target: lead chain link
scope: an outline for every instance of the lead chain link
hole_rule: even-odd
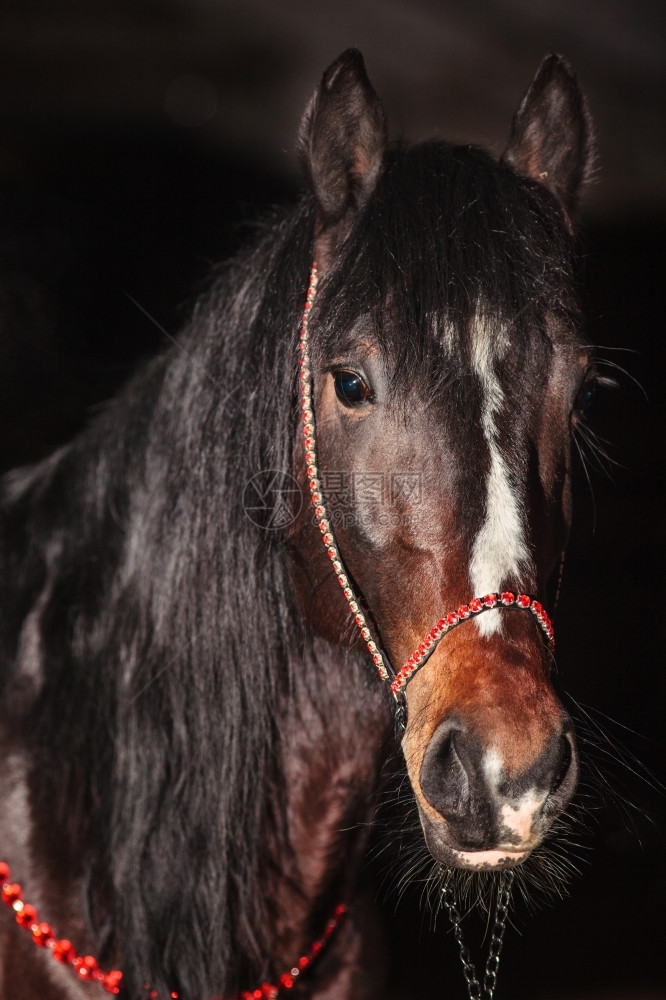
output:
[[[498,970],[510,903],[512,884],[515,874],[512,869],[503,874],[499,885],[495,911],[494,925],[492,930],[489,953],[486,965],[484,980],[484,986],[488,1000],[493,1000],[496,987]]]
[[[498,970],[511,897],[511,888],[515,873],[511,870],[502,874],[497,896],[488,957],[486,963],[482,989],[477,976],[476,969],[467,946],[465,945],[462,930],[462,919],[456,905],[452,890],[448,881],[442,891],[442,898],[452,924],[455,939],[458,947],[467,989],[469,1000],[493,1000],[496,987]]]
[[[442,897],[452,924],[455,939],[458,946],[460,957],[467,986],[469,1000],[482,1000],[480,984],[476,976],[476,970],[469,951],[464,942],[461,923],[461,917],[456,905],[454,896],[448,881],[442,891]]]

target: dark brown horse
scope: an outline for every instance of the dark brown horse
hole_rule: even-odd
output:
[[[572,221],[591,157],[586,106],[571,71],[559,56],[545,59],[516,116],[500,163],[479,149],[432,142],[415,147],[387,147],[384,113],[357,52],[348,51],[327,70],[304,115],[299,142],[309,186],[299,205],[267,226],[256,246],[231,263],[197,307],[178,344],[150,363],[75,441],[38,466],[9,474],[2,483],[0,855],[6,907],[0,913],[0,995],[6,1000],[72,1000],[121,990],[123,997],[210,997],[298,995],[339,1000],[379,996],[382,983],[370,913],[355,889],[384,762],[400,738],[425,840],[440,869],[513,869],[539,846],[575,791],[577,758],[572,726],[551,685],[552,656],[537,603],[566,540],[570,516],[571,433],[595,379],[593,363],[578,337]],[[320,280],[307,312],[308,363],[299,386],[299,334],[312,262]],[[404,733],[394,724],[396,701],[374,666],[391,675],[405,664],[409,683],[396,687]]]

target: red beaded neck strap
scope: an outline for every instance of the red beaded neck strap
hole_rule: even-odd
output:
[[[36,945],[49,950],[56,961],[70,966],[80,980],[87,982],[97,982],[108,994],[117,995],[121,992],[123,973],[119,970],[102,972],[96,959],[92,955],[80,956],[68,939],[57,939],[50,925],[40,921],[35,907],[23,901],[22,887],[17,883],[10,883],[11,874],[9,866],[0,860],[0,897],[3,903],[14,912],[16,922],[28,932]],[[300,977],[310,967],[336,930],[347,912],[346,904],[339,904],[327,923],[323,933],[311,946],[307,953],[300,957],[293,967],[279,977],[276,983],[263,982],[257,989],[240,991],[232,1000],[276,1000],[295,986]],[[157,992],[146,984],[144,988],[146,1000],[161,1000]],[[179,1000],[180,994],[172,990],[164,1000]],[[219,997],[212,1000],[223,1000]]]
[[[302,421],[308,483],[315,516],[328,555],[353,617],[381,679],[388,683],[395,698],[401,705],[404,688],[413,675],[427,660],[446,633],[467,619],[492,609],[513,607],[531,611],[545,634],[550,648],[554,649],[554,630],[550,618],[540,602],[526,594],[501,593],[476,598],[441,618],[398,671],[394,670],[386,653],[380,650],[358,601],[341,556],[326,508],[318,468],[312,390],[313,381],[309,350],[308,323],[317,288],[317,263],[312,266],[299,337],[299,378]]]

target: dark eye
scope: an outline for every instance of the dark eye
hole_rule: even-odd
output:
[[[371,401],[373,397],[372,392],[369,387],[359,375],[355,372],[347,370],[337,370],[332,373],[334,379],[335,389],[338,399],[345,405],[349,407],[357,406],[367,401]]]
[[[594,400],[596,393],[596,385],[594,381],[588,381],[582,385],[576,397],[574,404],[574,411],[578,413],[584,412]]]

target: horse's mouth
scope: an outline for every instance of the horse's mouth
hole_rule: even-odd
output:
[[[520,851],[497,849],[493,850],[463,852],[454,850],[450,851],[453,859],[452,864],[459,868],[469,870],[499,870],[517,866],[528,857],[531,852],[527,850]]]
[[[528,844],[518,844],[483,847],[468,849],[451,844],[449,838],[441,829],[427,821],[423,822],[422,816],[422,826],[428,850],[435,860],[447,867],[476,871],[500,870],[518,866],[527,859],[539,842],[539,838],[531,838]]]
[[[438,842],[433,844],[432,838],[426,837],[426,843],[431,854],[436,860],[447,867],[475,871],[499,870],[516,867],[526,860],[532,852],[531,848],[520,849],[512,848],[497,848],[474,850],[461,850]]]

